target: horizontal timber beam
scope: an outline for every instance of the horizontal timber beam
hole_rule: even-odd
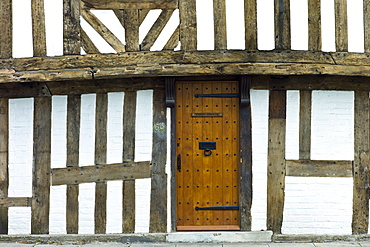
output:
[[[286,160],[286,176],[293,176],[316,177],[352,177],[352,165],[353,161],[341,160]]]
[[[141,77],[190,76],[219,76],[244,75],[297,76],[335,76],[339,78],[343,76],[365,78],[360,81],[367,83],[366,77],[370,77],[370,59],[369,54],[357,53],[335,53],[304,51],[224,51],[195,51],[191,52],[177,51],[147,52],[128,52],[121,54],[93,54],[81,56],[72,55],[56,57],[42,57],[7,59],[0,59],[0,83],[23,82],[31,82],[96,81],[104,79],[129,79]],[[252,88],[256,87],[252,79]],[[351,90],[350,86],[345,90]]]
[[[29,207],[31,206],[32,198],[30,197],[10,197],[6,198],[1,198],[0,201],[0,207]]]
[[[178,0],[109,0],[111,1],[103,0],[82,0],[84,9],[85,8],[106,9],[169,9],[169,8],[173,9],[178,8]]]
[[[52,185],[75,184],[94,182],[104,182],[114,180],[130,180],[144,178],[150,178],[151,174],[151,162],[146,161],[144,162],[123,163],[113,164],[109,164],[89,166],[58,168],[52,169]]]

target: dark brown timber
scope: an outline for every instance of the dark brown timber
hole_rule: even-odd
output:
[[[51,173],[50,167],[51,155],[51,97],[38,97],[34,99],[34,108],[33,153],[33,166],[32,199],[31,231],[32,234],[49,234],[49,219],[50,197],[50,187],[51,183],[50,179]]]
[[[240,222],[240,231],[250,231],[252,222],[251,210],[252,202],[252,142],[251,109],[251,105],[249,101],[249,104],[240,104],[240,154],[239,175],[240,179],[239,192],[239,200]],[[246,98],[250,99],[250,94],[251,76],[241,76],[240,91],[241,95],[245,94]]]
[[[267,229],[271,230],[275,233],[281,233],[281,230],[283,219],[285,180],[285,144],[286,122],[286,91],[270,91],[269,104],[269,116],[268,139],[268,165],[267,198]]]
[[[81,100],[81,95],[69,95],[67,103],[67,167],[79,167],[79,152],[80,122]],[[67,205],[66,212],[66,226],[68,234],[77,234],[79,226],[79,204],[78,200],[79,194],[79,185],[67,185],[67,197],[66,201]],[[54,182],[54,178],[52,181]]]
[[[353,176],[353,205],[352,228],[352,234],[366,234],[368,230],[369,220],[369,201],[367,193],[368,188],[369,154],[369,93],[366,91],[355,91],[354,120],[354,153]]]
[[[136,106],[137,96],[136,92],[129,91],[125,93],[124,97],[123,128],[123,162],[133,162],[135,154],[135,134],[136,112]],[[122,229],[123,233],[133,233],[135,229],[135,180],[130,181],[123,181],[123,210]]]
[[[95,126],[95,164],[105,164],[107,159],[107,126],[108,94],[96,94],[96,103]],[[106,181],[96,182],[95,191],[95,234],[102,234],[106,233],[106,221],[107,185]]]
[[[9,129],[9,99],[0,99],[0,134],[1,138],[0,145],[0,199],[4,199],[8,198],[9,176],[9,172],[8,168],[9,162],[9,151],[8,147]],[[8,234],[8,208],[3,206],[4,207],[0,207],[0,234]]]
[[[153,168],[152,168],[151,191],[150,214],[150,225],[149,232],[167,232],[167,175],[165,170],[166,166],[167,154],[167,120],[166,115],[167,113],[165,97],[165,89],[157,89],[153,91],[153,136],[152,159]]]

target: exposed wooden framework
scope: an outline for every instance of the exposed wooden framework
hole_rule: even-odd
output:
[[[348,25],[347,0],[334,0],[336,52],[322,52],[321,13],[320,1],[308,0],[308,51],[291,51],[290,0],[274,0],[274,25],[275,49],[270,51],[258,51],[257,34],[257,0],[244,0],[245,50],[228,50],[226,0],[213,0],[214,51],[198,51],[196,0],[63,0],[63,57],[47,57],[44,0],[31,0],[33,58],[12,58],[13,43],[12,0],[0,0],[0,23],[2,34],[0,38],[0,132],[3,139],[0,143],[0,234],[8,234],[8,207],[31,207],[31,234],[48,234],[49,227],[50,185],[67,185],[67,210],[66,226],[68,235],[78,233],[79,183],[95,182],[95,234],[106,234],[106,218],[107,180],[123,180],[122,220],[122,233],[133,233],[135,229],[135,178],[151,178],[150,232],[167,232],[167,175],[165,170],[167,155],[171,155],[171,172],[175,174],[175,150],[167,154],[167,141],[176,146],[174,134],[175,124],[171,123],[171,139],[167,140],[167,107],[171,107],[171,119],[175,119],[174,97],[173,86],[176,80],[240,80],[241,95],[240,110],[241,124],[240,199],[241,231],[251,230],[252,179],[251,136],[251,108],[249,100],[249,89],[259,89],[270,90],[269,103],[267,213],[267,228],[281,234],[283,218],[285,181],[286,176],[353,177],[353,207],[352,234],[367,234],[369,222],[369,159],[370,23],[370,0],[363,0],[364,53],[348,53]],[[354,90],[354,160],[311,160],[311,122],[312,90]],[[9,197],[9,146],[9,98],[34,97],[33,181],[31,197]],[[135,162],[135,137],[137,90],[153,89],[153,135],[152,157],[150,161]],[[65,168],[50,169],[51,145],[51,101],[53,95],[68,95],[67,106],[67,160]],[[123,152],[122,163],[107,165],[107,122],[108,92],[124,92],[123,127]],[[96,93],[95,161],[93,166],[79,167],[79,149],[81,94]],[[300,90],[299,137],[299,160],[285,160],[286,104],[286,90]],[[112,9],[125,31],[125,37],[117,37],[93,12],[99,9]],[[80,24],[80,18],[86,20],[97,33],[112,47],[117,54],[101,54],[98,48]],[[162,51],[150,51],[177,10],[179,14],[177,26],[164,45]],[[160,10],[159,16],[140,43],[139,28],[152,9]],[[173,188],[170,193],[172,209],[171,216],[172,231],[176,228],[175,195]],[[175,176],[171,176],[171,187],[175,185]],[[81,57],[81,49],[88,54]]]

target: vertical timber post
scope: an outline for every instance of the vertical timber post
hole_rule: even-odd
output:
[[[226,4],[225,0],[214,0],[213,2],[214,22],[214,46],[215,50],[222,50],[227,49],[227,43],[226,22]]]
[[[184,0],[180,1],[179,0],[180,22],[180,34],[181,50],[186,51],[198,50],[197,49],[197,33],[196,10],[196,0],[190,0],[182,1]]]
[[[275,0],[275,49],[280,50],[290,50],[291,48],[291,39],[290,18],[290,0]]]
[[[308,38],[308,49],[311,51],[321,51],[322,47],[321,23],[321,1],[315,0],[308,0],[308,33],[309,31]]]
[[[336,51],[339,52],[347,52],[348,50],[348,38],[347,7],[347,0],[335,0],[335,35]]]
[[[352,234],[365,234],[368,232],[369,218],[369,200],[368,195],[369,157],[369,93],[366,91],[355,91],[354,114],[354,152],[353,175],[353,205],[352,228]]]
[[[269,116],[268,139],[268,153],[267,198],[267,229],[272,231],[276,234],[281,233],[281,227],[282,227],[285,190],[285,146],[286,122],[286,91],[270,91],[269,102]]]
[[[46,35],[44,5],[44,0],[31,0],[32,16],[33,39],[33,52],[35,57],[45,57],[47,53],[46,46]]]
[[[81,36],[80,31],[80,0],[63,0],[63,43],[64,55],[79,55],[81,51],[80,36]]]
[[[311,119],[312,97],[312,91],[305,90],[301,90],[300,93],[300,100],[299,123],[299,159],[302,160],[310,160],[311,152]]]
[[[79,167],[79,149],[80,127],[81,98],[81,95],[68,95],[67,110],[67,167]],[[79,185],[67,185],[66,212],[66,228],[67,234],[77,234],[79,226],[79,203],[78,199],[79,195]]]
[[[370,51],[370,0],[363,0],[363,5],[364,31],[364,51],[365,53],[369,53]]]
[[[36,97],[34,100],[34,115],[33,148],[33,166],[32,199],[31,232],[33,234],[49,234],[49,217],[50,201],[51,169],[50,165],[51,159],[51,97]]]
[[[9,134],[8,123],[9,121],[8,116],[8,112],[9,106],[8,99],[0,99],[0,131],[2,139],[0,143],[0,198],[8,198],[8,192],[9,180],[8,167],[9,163],[8,158],[9,153],[8,146],[8,138]],[[12,46],[13,42],[12,31],[13,27],[12,22],[12,0],[2,0],[0,3],[0,24],[2,31],[0,37],[0,58],[12,58]],[[8,207],[0,207],[0,234],[8,234]]]
[[[136,114],[136,110],[137,92],[126,91],[124,96],[123,129],[123,162],[130,162],[134,161],[135,147],[135,130]],[[135,229],[135,180],[130,180],[126,181],[123,181],[123,210],[122,229],[123,233],[133,233]]]
[[[8,168],[9,162],[8,158],[9,154],[8,144],[9,132],[9,99],[0,99],[0,134],[1,138],[0,145],[0,198],[8,198],[9,177],[9,173]],[[8,234],[8,207],[0,207],[0,234]]]
[[[245,24],[245,46],[246,50],[257,50],[258,47],[257,42],[257,5],[256,0],[244,0]]]
[[[95,164],[105,164],[107,159],[107,120],[108,100],[108,96],[105,92],[101,94],[96,94],[96,104],[95,127]],[[107,197],[107,182],[103,181],[101,182],[97,182],[95,186],[95,234],[102,234],[106,233],[106,219]]]
[[[240,150],[239,177],[240,181],[239,192],[240,223],[240,231],[250,231],[252,222],[251,210],[252,202],[252,137],[251,114],[250,94],[251,76],[242,76],[240,79],[240,93],[241,97],[240,106]]]
[[[151,193],[150,210],[150,225],[149,232],[167,232],[167,175],[165,170],[167,157],[167,122],[166,113],[167,111],[165,97],[165,89],[154,89],[153,96],[153,136],[152,159]]]

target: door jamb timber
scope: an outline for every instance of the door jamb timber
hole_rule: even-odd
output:
[[[240,223],[240,231],[251,231],[251,216],[252,194],[252,152],[251,119],[250,90],[251,80],[251,76],[239,76],[240,108],[239,116],[240,122],[239,130],[240,138],[240,151],[239,174],[239,201]],[[175,133],[176,129],[176,122],[174,121],[176,118],[175,95],[175,77],[165,77],[166,95],[166,103],[167,107],[171,108],[171,147],[175,147],[176,145]],[[173,175],[176,174],[176,148],[171,148],[171,208],[171,231],[176,232],[176,177]]]

